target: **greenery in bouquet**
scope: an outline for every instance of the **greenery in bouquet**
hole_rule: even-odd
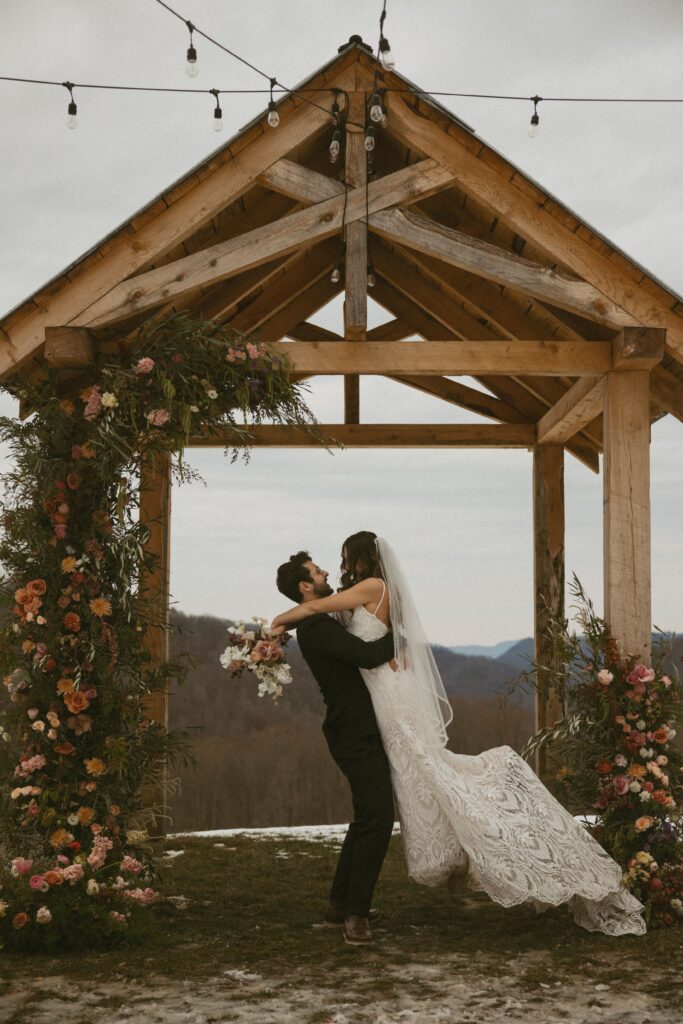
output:
[[[0,507],[3,623],[0,635],[0,670],[6,689],[0,731],[0,947],[48,950],[96,946],[129,940],[147,928],[142,910],[158,900],[153,887],[157,873],[149,833],[156,816],[141,791],[155,792],[166,765],[192,759],[186,735],[167,732],[146,713],[151,696],[173,679],[183,682],[185,659],[154,665],[147,642],[152,632],[163,628],[150,582],[158,562],[146,546],[150,528],[139,518],[139,486],[145,468],[176,453],[173,468],[179,479],[194,478],[181,459],[190,436],[220,431],[233,457],[248,437],[249,425],[262,419],[314,428],[297,386],[290,383],[286,360],[218,325],[178,315],[142,327],[133,353],[124,348],[74,375],[47,369],[37,376],[17,375],[3,386],[33,412],[27,420],[0,419],[0,439],[12,450],[12,467],[4,476]]]
[[[561,720],[530,738],[522,753],[529,760],[538,748],[547,747],[554,767],[559,798],[572,810],[594,817],[591,833],[623,868],[625,883],[646,906],[651,923],[665,925],[683,921],[683,827],[681,819],[683,785],[681,748],[673,742],[683,723],[680,680],[671,662],[671,638],[660,632],[654,646],[652,666],[639,664],[635,658],[622,656],[605,620],[597,616],[576,576],[572,586],[579,632],[570,631],[568,619],[552,620],[549,629],[558,662],[553,666],[538,665],[524,676],[534,686],[538,669],[558,694],[566,713]]]

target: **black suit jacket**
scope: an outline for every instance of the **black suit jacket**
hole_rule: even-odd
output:
[[[338,621],[323,613],[318,613],[298,623],[297,636],[302,654],[320,687],[327,709],[323,729],[332,754],[350,754],[360,739],[379,733],[370,696],[358,668],[374,668],[394,658],[394,640],[391,631],[378,640],[367,642],[349,633]]]

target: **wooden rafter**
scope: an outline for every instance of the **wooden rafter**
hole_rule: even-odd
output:
[[[607,309],[614,303],[639,323],[668,328],[667,344],[669,351],[683,361],[683,318],[673,309],[674,299],[669,308],[620,270],[618,264],[600,253],[587,242],[581,233],[567,227],[525,193],[517,182],[512,182],[488,163],[480,159],[465,146],[456,132],[448,133],[433,120],[414,111],[402,95],[389,92],[387,98],[390,131],[412,150],[429,155],[451,171],[459,187],[489,210],[501,217],[524,237],[530,239],[552,260],[560,260],[584,280],[594,282],[605,297]]]
[[[284,217],[277,222],[254,230],[120,283],[81,314],[74,322],[84,326],[101,326],[116,322],[140,309],[151,308],[173,297],[179,298],[193,289],[215,282],[322,240],[340,231],[343,218],[347,225],[366,216],[365,190],[349,191],[348,201],[341,195]],[[368,208],[372,212],[394,205],[411,196],[418,197],[439,189],[450,180],[450,175],[430,160],[399,171],[371,184],[368,189]]]
[[[518,422],[527,422],[524,416],[506,402],[446,377],[428,376],[404,376],[390,376],[394,381],[411,387],[423,393],[443,400],[476,413],[501,422],[513,423]]]
[[[598,415],[602,410],[604,398],[604,376],[588,376],[576,382],[542,418],[538,424],[538,443],[564,443]]]
[[[634,323],[634,319],[604,297],[599,291],[586,281],[532,262],[423,217],[411,211],[393,208],[380,211],[370,217],[370,229],[393,242],[415,249],[452,265],[541,300],[547,300],[559,306],[615,327]]]

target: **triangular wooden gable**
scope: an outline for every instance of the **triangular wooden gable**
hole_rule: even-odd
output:
[[[271,130],[263,115],[65,271],[6,316],[0,324],[0,376],[19,366],[38,370],[45,358],[45,328],[67,327],[92,329],[103,344],[131,344],[145,319],[179,308],[215,319],[274,343],[288,337],[298,376],[345,371],[347,423],[358,422],[357,372],[379,373],[504,424],[534,424],[536,442],[561,443],[595,470],[602,445],[602,374],[620,358],[638,358],[651,372],[651,419],[670,412],[683,420],[683,302],[478,138],[466,125],[435,103],[404,91],[386,91],[387,124],[376,128],[377,143],[366,191],[363,138],[367,101],[375,88],[404,90],[410,86],[402,76],[384,71],[362,42],[350,42],[334,60],[300,86],[312,91],[280,101],[280,127]],[[337,339],[308,323],[310,316],[345,289],[345,333]],[[333,166],[328,155],[335,92],[347,114],[345,158]],[[396,320],[368,333],[366,329],[366,275],[369,258],[377,278],[372,295]],[[345,276],[336,284],[329,277],[339,256],[342,219],[346,237]],[[422,344],[412,368],[405,339],[416,334],[440,348]],[[488,391],[484,392],[449,379],[459,373],[475,377]],[[666,350],[660,362],[653,327],[666,329]]]

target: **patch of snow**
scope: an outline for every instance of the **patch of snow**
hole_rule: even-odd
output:
[[[333,825],[315,825],[291,827],[245,828],[223,829],[173,833],[169,834],[167,838],[171,839],[176,838],[188,837],[224,838],[240,836],[246,836],[256,839],[270,839],[270,838],[318,841],[342,841],[348,829],[348,824],[335,824]],[[393,832],[397,835],[400,831],[400,825],[396,821]]]
[[[163,853],[164,858],[172,859],[179,856],[183,855],[185,852],[185,850],[168,850]]]

